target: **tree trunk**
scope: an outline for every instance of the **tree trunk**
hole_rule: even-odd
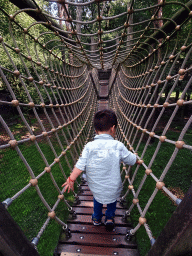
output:
[[[57,3],[58,13],[58,17],[61,19],[63,18],[64,14],[64,9],[63,5],[61,5]],[[62,58],[62,60],[65,61],[65,50],[64,43],[61,50]],[[60,20],[59,21],[60,26],[64,25],[62,24],[62,20]],[[65,63],[62,64],[65,66]]]
[[[58,17],[62,19],[63,17],[64,11],[64,7],[61,5],[57,3],[58,9]],[[61,27],[62,25],[62,20],[59,20],[59,23]]]
[[[63,4],[65,3],[61,4],[58,4],[58,11],[59,15],[62,15],[61,18],[64,17],[65,20],[68,18],[68,4]],[[67,29],[67,31],[71,32],[71,26],[70,22],[65,21],[66,31]],[[73,64],[73,55],[70,53],[68,53],[68,58],[70,63]],[[70,34],[67,36],[71,38],[73,36]],[[63,6],[65,5],[65,7]],[[60,10],[60,14],[59,12]]]
[[[82,15],[83,11],[82,6],[77,6],[76,13],[76,20],[78,21],[82,21]],[[77,23],[76,26],[77,34],[80,33],[81,33],[81,24]],[[81,40],[81,36],[79,35],[78,34],[78,39]]]
[[[156,15],[156,16],[158,19],[153,22],[156,29],[160,29],[163,25],[162,14],[162,7],[160,7]],[[151,130],[153,127],[157,118],[158,118],[159,112],[159,108],[155,109],[154,113],[149,124],[149,129]],[[159,47],[158,51],[157,56],[158,54],[158,60],[156,64],[157,65],[159,65],[161,63],[162,59],[161,49]],[[157,99],[158,98],[159,92],[159,87],[158,87],[154,96],[154,98],[153,100],[155,104]],[[167,86],[167,90],[165,90],[165,96],[167,97],[169,91]],[[159,79],[159,75],[157,75],[155,81],[156,83]],[[162,42],[162,38],[161,38],[158,40],[160,44]],[[161,0],[158,0],[158,4],[160,4]]]
[[[178,89],[176,92],[175,102],[176,101],[179,99],[179,95],[180,91]]]
[[[90,54],[93,56],[95,55],[94,52],[96,48],[94,44],[95,42],[94,36],[91,36],[91,51],[94,51]]]
[[[116,37],[117,37],[116,40],[116,44],[119,44],[119,37],[118,39],[119,35],[117,32]]]
[[[133,38],[133,33],[132,35],[133,31],[133,27],[131,26],[130,25],[133,24],[133,14],[130,14],[128,23],[129,23],[129,27],[127,29],[127,43],[126,43],[128,51],[130,49],[131,41]],[[131,2],[132,1],[128,2],[127,7],[128,10],[131,6]]]

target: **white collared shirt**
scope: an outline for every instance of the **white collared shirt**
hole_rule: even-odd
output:
[[[75,166],[79,169],[86,172],[86,177],[89,187],[92,192],[94,197],[99,203],[104,204],[109,204],[115,202],[120,195],[122,188],[122,184],[120,172],[120,167],[121,161],[128,165],[134,165],[136,162],[136,155],[129,151],[124,145],[124,144],[114,139],[111,135],[107,134],[101,134],[95,136],[94,141],[87,143],[82,153],[82,155],[77,162]]]

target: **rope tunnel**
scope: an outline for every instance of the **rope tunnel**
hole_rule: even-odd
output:
[[[143,243],[154,245],[156,239],[175,210],[180,204],[191,184],[192,116],[192,36],[191,31],[192,1],[158,1],[154,4],[137,1],[104,1],[100,0],[86,1],[67,1],[3,0],[0,6],[1,27],[0,32],[0,140],[0,162],[1,166],[0,177],[1,189],[0,200],[9,213],[41,255],[48,255],[43,253],[46,246],[50,252],[56,246],[62,227],[66,234],[70,232],[67,223],[67,214],[76,215],[72,205],[79,203],[78,191],[84,178],[77,179],[75,192],[65,195],[61,186],[70,174],[86,143],[93,139],[94,134],[93,119],[95,113],[98,109],[109,108],[114,110],[118,118],[117,139],[125,144],[129,150],[136,154],[140,164],[132,167],[121,164],[121,173],[124,189],[119,202],[126,206],[125,217],[131,216],[133,227],[126,235],[126,239],[130,240],[132,236],[144,231],[146,237]]]

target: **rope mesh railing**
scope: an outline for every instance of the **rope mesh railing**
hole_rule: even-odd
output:
[[[0,32],[0,52],[1,60],[0,69],[1,143],[0,147],[1,179],[1,201],[35,246],[42,252],[40,241],[51,225],[58,229],[51,219],[55,219],[67,233],[68,229],[64,212],[76,215],[69,201],[78,202],[78,196],[76,192],[71,195],[64,195],[61,186],[68,176],[86,143],[91,139],[94,132],[92,125],[93,116],[97,108],[97,100],[99,96],[99,86],[98,69],[112,69],[109,81],[109,105],[117,114],[118,119],[117,138],[138,156],[140,165],[132,167],[122,166],[122,177],[125,190],[120,202],[124,203],[128,197],[129,204],[125,216],[131,215],[135,226],[126,236],[128,240],[144,226],[152,245],[175,208],[172,201],[178,206],[181,201],[172,188],[181,186],[185,193],[189,187],[191,178],[190,171],[191,162],[185,163],[185,157],[190,160],[191,144],[191,92],[192,73],[191,54],[191,31],[192,1],[157,1],[156,5],[150,6],[143,2],[132,1],[123,5],[118,1],[91,1],[87,2],[55,1],[36,1],[28,0],[20,2],[12,0],[8,3],[3,0],[0,9],[0,16],[3,21]],[[167,202],[171,209],[160,226],[155,228],[154,221],[158,222],[158,211],[151,210],[156,201],[160,202],[162,197],[170,198]],[[173,185],[167,177],[174,175],[174,170],[178,171]],[[188,182],[181,185],[184,173]],[[81,186],[77,181],[75,187]],[[55,239],[56,244],[60,231]]]
[[[3,164],[1,176],[1,199],[6,207],[25,232],[27,236],[36,247],[49,223],[53,218],[67,231],[67,226],[62,215],[66,208],[71,214],[75,213],[68,201],[69,197],[63,195],[62,183],[72,169],[84,145],[92,135],[92,121],[95,110],[96,95],[93,89],[87,67],[68,51],[64,50],[63,38],[56,33],[42,28],[42,33],[34,37],[35,26],[42,26],[42,22],[36,22],[29,20],[32,24],[25,28],[19,22],[24,11],[17,9],[12,17],[3,9],[3,17],[9,25],[9,35],[1,35],[0,40],[3,60],[0,68],[1,76],[1,85],[6,96],[6,100],[1,100],[2,111],[1,124],[1,153]],[[78,202],[78,195],[74,192],[74,197]],[[19,39],[14,31],[20,35]],[[16,114],[17,120],[13,119]],[[7,112],[9,119],[5,116]],[[10,175],[12,171],[15,175]]]
[[[190,167],[184,169],[182,156],[186,154],[190,155],[191,145],[191,141],[187,139],[191,129],[191,117],[189,112],[185,121],[177,117],[191,105],[191,51],[191,11],[188,9],[188,15],[180,23],[176,23],[173,18],[168,19],[160,18],[163,24],[165,22],[174,23],[172,30],[167,30],[166,23],[158,30],[153,33],[154,28],[151,28],[151,20],[155,20],[155,15],[149,20],[147,25],[143,23],[145,27],[137,42],[122,64],[115,83],[110,99],[111,107],[117,111],[119,123],[119,131],[118,135],[127,145],[138,156],[141,166],[137,166],[134,171],[129,168],[124,168],[125,172],[125,176],[124,185],[128,183],[128,187],[123,196],[122,201],[131,193],[133,197],[132,203],[124,215],[128,216],[136,206],[139,216],[138,223],[132,230],[127,233],[127,239],[130,239],[139,229],[143,224],[152,245],[154,244],[155,240],[150,227],[150,217],[147,220],[146,215],[150,216],[149,211],[152,203],[156,200],[157,193],[160,190],[178,205],[181,201],[166,185],[166,177],[169,171],[174,176],[174,167],[172,168],[175,158],[179,158],[181,172],[189,172]],[[167,143],[173,146],[169,156],[162,160],[162,151],[168,149],[163,145]],[[149,179],[148,177],[152,178],[154,183],[153,188],[147,192],[145,186]],[[151,158],[145,159],[150,150],[152,144],[156,145],[151,154]],[[175,175],[179,181],[184,175],[176,173]],[[173,126],[179,121],[181,126],[179,129]],[[157,165],[161,165],[161,172],[156,171]],[[149,36],[145,35],[151,29],[153,34]],[[181,157],[179,150],[186,150]],[[187,11],[189,2],[187,5],[182,5]],[[153,225],[153,232],[158,234]],[[161,36],[156,37],[160,30]],[[154,44],[148,44],[149,39]],[[174,135],[169,132],[174,130]],[[173,98],[173,92],[177,92]],[[114,68],[113,72],[115,75],[116,71]],[[145,193],[141,193],[144,189]],[[184,30],[186,33],[184,37]]]

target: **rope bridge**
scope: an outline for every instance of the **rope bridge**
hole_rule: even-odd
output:
[[[192,148],[191,131],[192,118],[191,113],[192,73],[191,52],[192,48],[191,33],[192,1],[159,1],[154,5],[148,6],[138,0],[122,3],[115,1],[44,1],[27,0],[19,1],[2,1],[0,8],[0,15],[2,22],[0,32],[0,104],[1,110],[0,123],[1,137],[0,154],[1,172],[0,170],[1,191],[0,200],[18,225],[42,256],[47,246],[51,256],[58,241],[62,226],[67,237],[71,235],[67,223],[67,212],[75,218],[74,204],[79,205],[79,197],[77,191],[81,189],[81,178],[76,183],[76,193],[63,195],[62,185],[72,170],[85,144],[94,137],[93,116],[97,110],[108,106],[116,112],[118,118],[117,139],[123,142],[138,158],[140,163],[137,167],[122,166],[122,178],[125,190],[119,202],[126,207],[124,218],[132,217],[133,227],[124,234],[127,242],[144,229],[147,237],[152,246],[148,255],[163,255],[170,241],[165,234],[170,226],[174,230],[171,241],[175,246],[176,236],[180,232],[177,228],[181,222],[183,229],[188,230],[187,221],[191,220],[189,215],[191,190],[186,193],[190,186],[191,178],[191,152]],[[189,209],[178,216],[176,227],[168,222],[166,230],[162,230],[175,209],[183,209],[185,203]],[[169,255],[179,255],[179,247],[169,246]],[[173,187],[181,187],[186,194],[184,198],[176,193]],[[158,219],[160,209],[164,209],[163,220]],[[186,237],[186,252],[190,251],[189,241]],[[35,248],[31,255],[38,255]],[[0,251],[5,254],[5,245]],[[158,254],[158,244],[161,250]]]

